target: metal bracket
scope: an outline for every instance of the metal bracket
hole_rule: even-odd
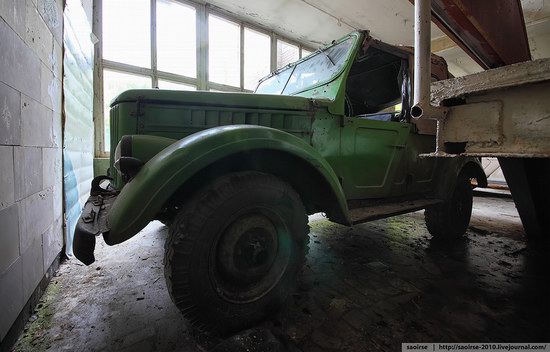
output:
[[[114,179],[108,176],[103,175],[101,176],[95,177],[92,181],[90,194],[91,196],[95,196],[109,194],[113,194],[114,192],[115,191],[108,190],[101,187],[101,182],[105,180],[109,180],[111,181]]]

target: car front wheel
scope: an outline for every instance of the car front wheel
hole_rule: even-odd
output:
[[[174,219],[165,248],[165,277],[172,300],[192,324],[204,330],[225,333],[246,327],[261,319],[278,308],[292,290],[296,276],[303,263],[307,247],[309,229],[306,212],[298,194],[287,184],[272,175],[255,172],[240,172],[223,176],[196,193],[183,207]]]

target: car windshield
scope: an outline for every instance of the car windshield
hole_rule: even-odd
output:
[[[348,38],[334,45],[318,51],[312,54],[297,64],[293,64],[270,77],[261,81],[256,89],[255,93],[268,94],[276,94],[291,95],[314,87],[319,84],[327,82],[334,78],[340,71],[344,64],[353,45],[354,37],[348,37]]]

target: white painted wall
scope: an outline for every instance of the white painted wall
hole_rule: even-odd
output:
[[[0,318],[0,342],[4,338],[50,266],[62,249],[63,239],[61,150],[62,146],[61,120],[62,24],[62,0],[0,0],[0,7]]]

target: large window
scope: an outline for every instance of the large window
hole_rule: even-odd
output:
[[[272,32],[255,27],[224,13],[212,10],[209,6],[186,0],[94,0],[94,32],[100,39],[96,59],[99,64],[96,74],[103,79],[94,81],[96,101],[94,114],[96,123],[96,156],[106,156],[110,149],[109,122],[109,102],[124,90],[135,88],[155,88],[175,90],[196,90],[246,92],[254,91],[260,79],[276,69],[312,52],[299,44],[279,36]]]
[[[301,52],[301,56],[302,58],[307,56],[313,53],[312,52],[312,51],[305,49],[302,48]]]
[[[158,88],[162,89],[173,90],[178,90],[189,91],[196,90],[196,87],[192,85],[185,84],[177,82],[159,79],[158,84]]]
[[[150,21],[150,0],[109,0],[103,2],[103,58],[107,60],[114,61],[136,66],[147,68],[151,68]]]
[[[209,61],[209,81],[230,86],[240,86],[240,25],[232,21],[210,14],[208,19]]]
[[[171,0],[157,0],[157,19],[156,23],[157,29],[157,60],[158,70],[172,73],[195,78],[196,76],[196,8]]]
[[[110,143],[109,134],[110,130],[109,117],[109,107],[110,103],[120,92],[128,89],[147,88],[151,88],[151,77],[113,71],[107,69],[103,71],[103,93],[104,110],[105,150],[110,150]]]
[[[299,47],[297,46],[282,40],[277,40],[277,68],[283,67],[299,59]]]
[[[250,90],[254,90],[258,84],[258,81],[270,73],[271,63],[271,55],[270,53],[271,39],[269,35],[245,27],[244,34],[244,88]]]

